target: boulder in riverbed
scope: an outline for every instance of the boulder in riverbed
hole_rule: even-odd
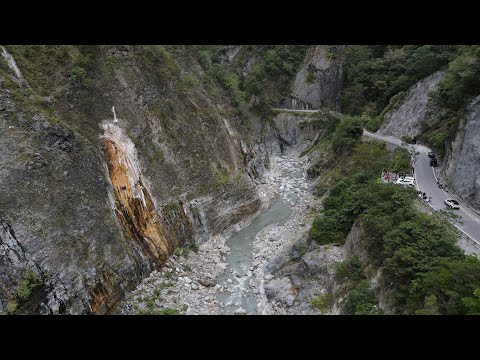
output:
[[[288,306],[292,306],[295,298],[293,289],[291,281],[288,277],[284,277],[280,279],[275,279],[265,286],[265,293],[268,299],[274,299],[279,302],[281,302]]]
[[[210,287],[215,286],[215,282],[210,279],[200,279],[199,282],[202,286],[206,287]]]
[[[235,315],[246,315],[246,310],[241,307],[237,309],[234,312]]]

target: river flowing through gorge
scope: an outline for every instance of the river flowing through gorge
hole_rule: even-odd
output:
[[[229,238],[216,237],[199,246],[198,252],[172,255],[161,271],[155,271],[139,285],[135,291],[129,294],[123,308],[122,313],[168,313],[172,311],[187,314],[282,314],[295,302],[294,289],[287,289],[285,301],[278,302],[267,298],[264,287],[275,280],[273,275],[266,273],[265,266],[286,247],[291,245],[307,232],[313,219],[313,210],[318,209],[320,202],[309,192],[309,182],[305,177],[308,159],[300,159],[297,152],[286,155],[271,157],[269,169],[258,186],[258,193],[264,204],[264,208],[249,224]]]

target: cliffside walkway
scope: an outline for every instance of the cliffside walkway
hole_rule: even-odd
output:
[[[272,110],[278,111],[291,112],[296,113],[294,112],[301,113],[315,113],[321,111],[319,110],[314,109],[306,110],[299,110],[284,108],[272,108]]]

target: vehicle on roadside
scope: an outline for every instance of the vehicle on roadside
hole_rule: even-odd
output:
[[[414,181],[410,180],[408,180],[400,178],[400,179],[397,180],[396,183],[397,184],[405,186],[410,186],[414,187],[415,186]]]
[[[459,203],[456,200],[452,199],[445,199],[444,202],[446,206],[452,209],[460,209]]]
[[[431,151],[428,153],[428,157],[431,158],[435,158],[435,155],[433,151]]]
[[[401,177],[402,180],[411,182],[415,182],[415,178],[413,177],[407,176],[403,176],[405,177]]]
[[[435,167],[437,167],[438,166],[437,159],[434,158],[430,160],[430,166]]]

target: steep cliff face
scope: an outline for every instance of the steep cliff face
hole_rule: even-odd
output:
[[[213,236],[224,233],[258,211],[262,205],[255,188],[269,162],[269,156],[312,140],[316,133],[307,120],[290,114],[280,114],[269,122],[265,117],[271,104],[286,98],[296,73],[295,92],[310,108],[337,102],[341,67],[335,56],[336,48],[316,47],[310,51],[299,73],[298,68],[308,47],[282,46],[214,46],[210,47],[158,46],[6,46],[1,48],[0,67],[0,147],[0,312],[56,314],[108,313],[122,297],[154,269],[159,269],[176,247],[206,241]],[[111,105],[116,107],[118,123],[112,122]]]
[[[129,138],[125,136],[119,127],[111,123],[107,123],[103,125],[105,132],[103,138],[110,180],[113,186],[113,196],[114,200],[112,206],[115,210],[117,219],[121,222],[123,231],[127,234],[127,238],[133,240],[137,252],[145,255],[149,263],[159,266],[164,263],[174,248],[174,237],[167,237],[160,221],[151,196],[138,164],[138,159],[134,145]]]
[[[408,91],[404,98],[400,94],[391,99],[391,109],[385,113],[382,123],[378,131],[380,134],[398,137],[405,136],[409,136],[413,137],[420,134],[423,125],[433,119],[434,115],[434,107],[433,102],[428,96],[437,89],[438,84],[445,76],[445,71],[439,71],[414,84]]]
[[[296,147],[307,144],[315,139],[316,132],[310,122],[315,115],[311,116],[307,114],[300,115],[292,113],[284,112],[285,113],[280,113],[274,117],[273,121],[278,132],[279,139],[280,139],[279,143],[283,143],[285,147]]]
[[[294,109],[318,109],[329,104],[335,111],[340,111],[340,95],[342,75],[341,58],[341,46],[330,46],[322,45],[310,48],[300,70],[297,74],[294,83],[292,93],[285,103],[286,107]]]
[[[449,145],[440,172],[441,177],[448,186],[451,189],[467,203],[478,210],[480,210],[480,109],[480,96],[477,96],[468,106],[465,113],[460,122],[459,128],[456,137]]]
[[[252,180],[256,174],[252,169],[261,168],[262,159],[258,160],[249,136],[251,119],[239,117],[222,88],[210,92],[200,81],[204,71],[185,48],[118,46],[88,47],[36,46],[5,46],[11,58],[0,57],[0,159],[0,311],[16,309],[16,313],[105,313],[155,268],[159,268],[176,246],[205,241],[257,211],[261,205]],[[30,281],[29,297],[21,296],[19,289],[32,270],[41,281]],[[119,123],[102,129],[102,124],[111,123],[111,105],[116,107]]]

